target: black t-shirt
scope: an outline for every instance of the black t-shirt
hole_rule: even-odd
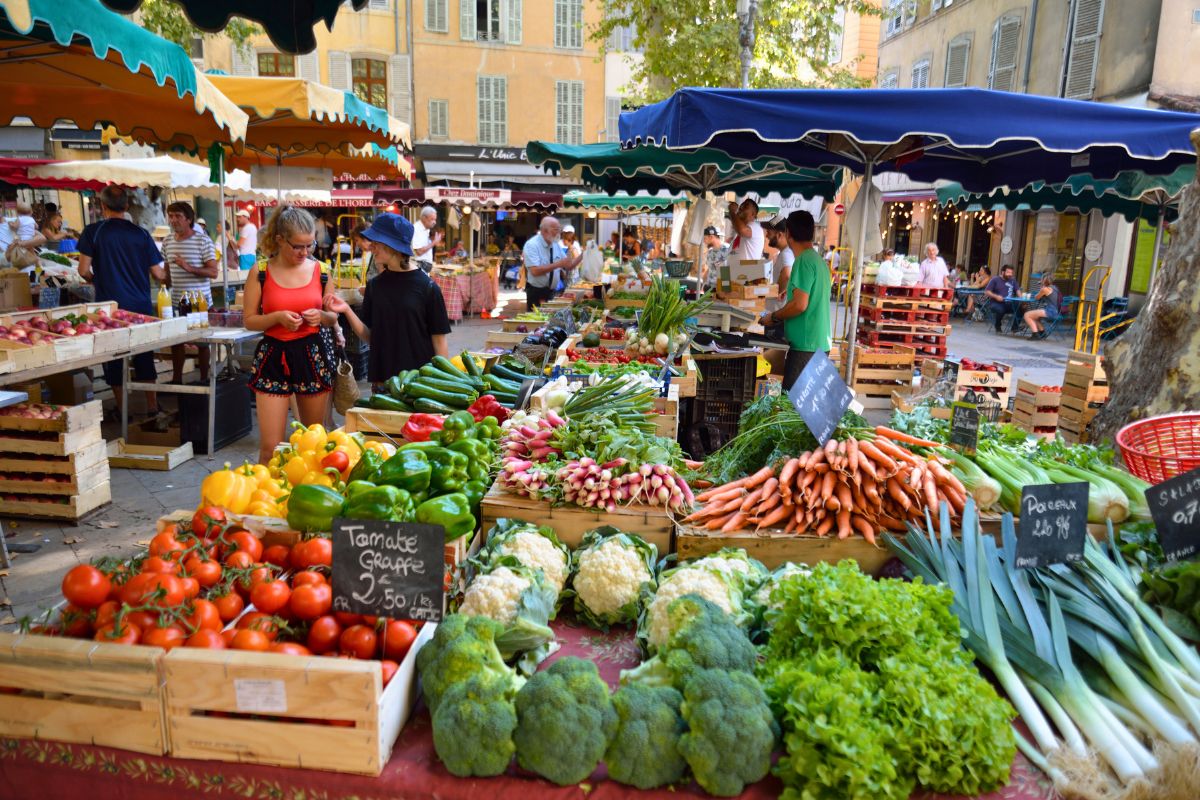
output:
[[[429,362],[435,354],[431,336],[450,334],[451,328],[440,288],[419,268],[404,272],[384,270],[367,282],[362,308],[362,320],[370,330],[368,370],[370,382],[382,382],[406,369],[415,369]]]
[[[155,313],[150,290],[150,268],[165,261],[150,235],[138,226],[123,219],[112,218],[87,225],[82,232],[78,244],[79,253],[92,257],[96,301],[114,300],[121,309],[150,315]]]

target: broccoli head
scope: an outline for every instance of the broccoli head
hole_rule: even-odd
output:
[[[609,777],[619,782],[641,789],[649,789],[681,781],[688,765],[678,750],[679,739],[686,729],[680,711],[682,696],[674,688],[634,685],[622,686],[611,698],[619,720],[617,731],[604,757]]]
[[[736,796],[748,785],[761,780],[770,770],[772,753],[779,736],[779,728],[769,707],[767,698],[757,679],[752,674],[714,670],[700,670],[693,673],[685,686],[681,713],[690,730],[681,737],[679,748],[701,787],[714,796]]]
[[[688,594],[673,600],[667,610],[672,634],[666,645],[658,650],[658,654],[632,670],[622,671],[621,684],[638,683],[649,686],[671,686],[681,691],[692,673],[702,668],[752,673],[756,668],[757,651],[740,626],[717,605],[696,594]]]
[[[439,625],[433,638],[421,648],[417,655],[417,666],[422,679],[423,691],[431,713],[435,713],[445,693],[452,687],[474,676],[491,676],[514,683],[514,688],[520,688],[520,678],[505,664],[495,643],[496,637],[506,629],[504,625],[486,617],[471,617],[459,614],[446,616]]]
[[[590,775],[603,757],[617,726],[617,718],[607,686],[600,677],[594,663],[575,657],[564,657],[529,679],[518,693],[516,700],[518,724],[514,738],[519,766],[562,786],[579,783]]]
[[[500,775],[507,770],[516,749],[513,740],[517,719],[514,702],[517,691],[513,681],[483,673],[449,687],[442,696],[432,720],[433,742],[438,757],[452,774],[459,777],[487,777]]]

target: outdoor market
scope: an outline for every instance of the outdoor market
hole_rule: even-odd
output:
[[[1193,267],[1200,228],[1200,114],[977,88],[677,89],[659,101],[619,110],[610,141],[529,140],[515,165],[437,152],[390,94],[342,90],[305,76],[201,69],[196,54],[150,31],[126,0],[0,0],[0,118],[103,147],[104,157],[0,159],[0,798],[78,798],[672,797],[1049,800],[1193,800],[1200,777],[1200,452]],[[264,64],[300,63],[332,26],[369,4],[170,0],[207,36],[245,17],[278,49]],[[1129,268],[1100,263],[1121,249]]]

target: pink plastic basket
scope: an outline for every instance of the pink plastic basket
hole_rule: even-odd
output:
[[[1120,430],[1116,437],[1117,447],[1129,471],[1134,475],[1151,483],[1159,483],[1200,466],[1200,412],[1186,412],[1155,417],[1131,423]]]

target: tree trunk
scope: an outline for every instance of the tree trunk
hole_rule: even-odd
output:
[[[149,232],[153,232],[155,228],[166,224],[166,219],[162,201],[157,189],[150,191],[139,188],[130,192],[129,212],[135,224]]]
[[[1200,409],[1200,282],[1195,278],[1200,272],[1200,183],[1194,181],[1182,194],[1180,212],[1160,267],[1154,277],[1147,303],[1126,332],[1104,349],[1106,371],[1110,387],[1110,398],[1092,423],[1093,436],[1098,440],[1113,438],[1122,426],[1136,420],[1163,414]],[[1192,133],[1192,143],[1200,152],[1200,132]]]

